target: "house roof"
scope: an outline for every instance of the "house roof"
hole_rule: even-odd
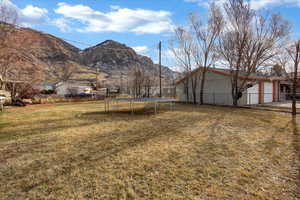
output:
[[[15,80],[11,80],[5,79],[1,76],[3,75],[0,75],[0,82],[5,83],[26,83],[26,81]]]
[[[248,77],[245,73],[243,74],[241,71],[240,74],[239,79],[257,81],[284,81],[287,79],[283,77],[273,76],[267,76],[255,73],[254,73],[249,76]],[[231,76],[231,70],[227,69],[215,68],[210,68],[206,70],[209,72],[211,72],[226,76]],[[194,70],[189,74],[184,77],[178,81],[177,80],[176,84],[180,84],[181,83],[190,77],[202,70],[203,70],[203,67],[201,67]]]
[[[6,83],[21,83],[19,84],[23,83],[21,84],[26,83],[26,81],[22,81],[10,80],[1,80],[1,82]]]

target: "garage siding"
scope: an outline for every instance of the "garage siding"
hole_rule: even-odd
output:
[[[233,101],[231,91],[231,77],[213,72],[207,72],[204,90],[204,103],[206,104],[229,105],[233,105]],[[270,103],[274,101],[278,101],[279,97],[279,89],[280,81],[261,81],[256,83],[253,87],[247,89],[244,93],[242,97],[239,101],[239,105],[249,105],[265,103]],[[186,99],[186,90],[183,83],[178,84],[176,90],[177,96],[180,101],[185,102],[193,103],[193,96],[192,91],[191,82],[190,80],[189,89],[189,99]],[[200,101],[200,82],[199,80],[196,93],[196,98],[198,104]],[[199,74],[197,73],[192,76],[199,76]]]
[[[230,77],[212,72],[207,72],[204,90],[204,103],[207,104],[228,105],[233,105],[233,103],[231,91],[231,81]],[[189,98],[187,101],[184,85],[182,82],[181,84],[177,85],[176,91],[178,99],[183,102],[188,102],[192,103],[193,99],[191,83],[189,85]],[[198,104],[200,101],[200,81],[198,81],[198,86],[196,94],[196,99]],[[245,105],[247,102],[247,95],[243,95],[243,97],[239,100],[240,105]]]
[[[259,96],[260,98],[259,91],[259,84],[255,84],[254,86],[247,89],[247,104],[250,105],[259,104]]]
[[[273,83],[271,82],[264,82],[264,103],[269,103],[273,102]]]

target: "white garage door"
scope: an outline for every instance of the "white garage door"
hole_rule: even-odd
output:
[[[273,84],[269,82],[264,82],[264,103],[269,103],[273,102]]]
[[[259,85],[258,84],[254,85],[254,86],[247,89],[247,104],[251,105],[252,104],[259,104]]]

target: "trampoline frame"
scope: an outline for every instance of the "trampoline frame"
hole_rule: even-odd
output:
[[[112,111],[112,109],[110,109],[113,105],[114,102],[115,104],[115,106],[117,110],[119,106],[119,102],[128,102],[131,112],[131,114],[134,114],[134,103],[136,102],[140,103],[144,103],[144,105],[147,103],[153,103],[154,105],[154,113],[157,114],[158,112],[159,103],[169,103],[170,108],[170,112],[174,110],[174,105],[177,101],[176,99],[166,98],[107,98],[104,100],[105,104],[105,112],[108,113]]]

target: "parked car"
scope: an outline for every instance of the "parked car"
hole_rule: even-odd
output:
[[[67,98],[90,98],[95,97],[95,94],[93,93],[81,93],[77,94],[68,94],[64,96]]]

